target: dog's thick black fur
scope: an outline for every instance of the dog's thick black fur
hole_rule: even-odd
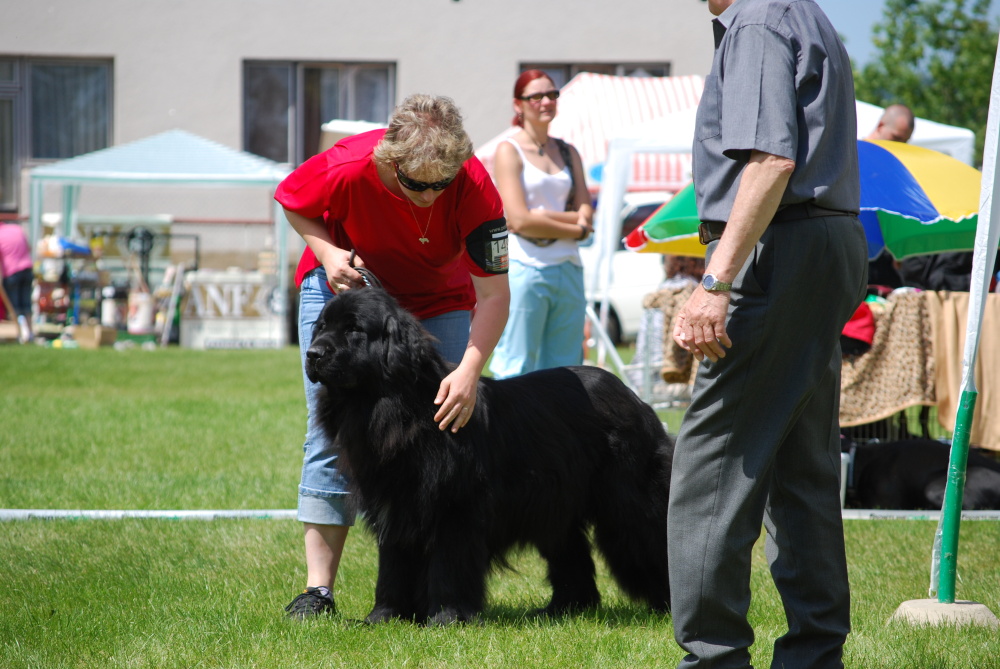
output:
[[[846,507],[866,509],[937,510],[942,508],[949,466],[950,446],[928,438],[858,445],[854,448],[853,481],[848,482]],[[971,450],[968,459],[966,481],[963,497],[963,509],[970,510],[1000,509],[1000,463],[986,455]]]
[[[502,381],[481,379],[473,419],[456,433],[440,430],[433,418],[438,387],[450,369],[418,322],[381,289],[367,288],[343,293],[325,305],[308,350],[306,368],[309,379],[326,387],[319,404],[320,421],[342,447],[358,502],[378,540],[379,564],[374,607],[367,619],[370,623],[399,618],[438,624],[474,620],[484,607],[487,577],[513,547],[532,545],[547,562],[552,596],[543,613],[559,614],[599,604],[588,529],[624,592],[658,610],[668,610],[667,503],[673,445],[654,412],[612,374],[593,367],[557,368]]]

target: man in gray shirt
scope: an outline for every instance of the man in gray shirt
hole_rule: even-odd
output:
[[[708,261],[705,277],[678,316],[673,339],[701,361],[691,403],[679,433],[673,468],[669,522],[671,601],[676,640],[688,652],[681,667],[748,667],[754,634],[746,616],[750,603],[751,550],[764,524],[770,570],[785,607],[789,631],[775,642],[772,667],[805,668],[842,667],[842,647],[850,628],[848,583],[839,497],[839,449],[840,332],[866,292],[867,251],[864,232],[856,216],[859,206],[855,103],[850,61],[834,29],[814,0],[709,0],[716,42],[715,57],[699,108],[694,151],[694,179]]]

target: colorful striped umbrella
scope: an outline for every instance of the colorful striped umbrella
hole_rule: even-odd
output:
[[[869,257],[874,259],[884,247],[898,259],[924,254],[973,250],[978,216],[981,173],[973,168],[943,153],[899,142],[858,140],[858,151],[861,185],[861,217],[869,244]],[[698,216],[695,204],[693,185],[689,184],[625,239],[625,246],[632,251],[704,256],[704,247],[697,243]]]
[[[695,199],[694,184],[690,183],[656,210],[640,225],[626,236],[624,240],[626,249],[637,252],[656,253],[704,257],[706,248],[699,242],[698,233],[699,219]]]

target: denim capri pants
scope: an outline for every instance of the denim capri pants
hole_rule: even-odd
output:
[[[511,260],[509,276],[511,298],[508,321],[490,363],[490,368],[494,378],[503,379],[542,369],[582,364],[586,303],[583,272],[581,267],[570,261],[539,268]]]
[[[298,520],[305,523],[328,525],[354,525],[355,507],[349,503],[348,480],[339,467],[340,450],[327,439],[315,420],[318,385],[310,382],[304,371],[306,356],[312,337],[314,325],[327,301],[335,296],[328,285],[325,269],[320,267],[308,274],[301,285],[300,294],[298,331],[308,417],[302,473],[298,493]],[[454,311],[420,321],[424,328],[437,339],[435,346],[447,360],[456,364],[461,361],[467,348],[471,318],[470,311]]]

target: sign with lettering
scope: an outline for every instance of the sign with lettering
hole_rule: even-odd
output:
[[[192,283],[188,291],[183,313],[183,317],[202,319],[225,318],[259,318],[273,315],[277,287],[272,284],[259,284],[249,283],[221,282],[219,283]]]
[[[283,346],[287,341],[287,328],[284,316],[278,309],[278,289],[274,275],[257,272],[222,272],[201,271],[190,273],[186,279],[186,290],[181,319],[181,346],[200,349],[221,348],[275,348]]]

